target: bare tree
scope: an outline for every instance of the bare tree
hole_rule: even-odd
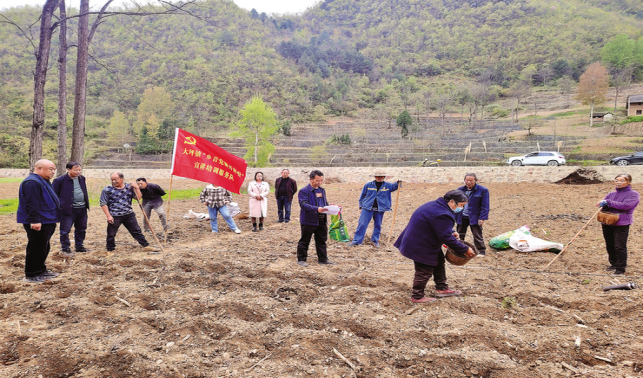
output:
[[[561,94],[566,95],[566,103],[565,108],[569,108],[570,99],[570,95],[572,91],[573,81],[573,80],[570,76],[566,75],[565,75],[558,80],[558,86],[560,87],[561,93]]]
[[[47,0],[44,5],[41,17],[39,45],[36,51],[36,65],[34,73],[34,92],[33,117],[29,151],[29,165],[33,169],[35,162],[41,158],[42,154],[42,143],[45,119],[45,88],[50,48],[50,44],[53,30],[52,25],[53,14],[60,0]]]
[[[440,94],[437,99],[437,103],[439,114],[439,116],[441,120],[441,125],[444,126],[445,119],[446,115],[446,110],[448,106],[451,102],[452,100],[452,96],[451,92],[446,92],[441,94]]]
[[[611,83],[615,90],[614,109],[615,114],[617,107],[617,102],[619,95],[625,88],[631,84],[632,76],[633,73],[631,68],[627,68],[614,71],[611,76]]]
[[[518,115],[519,109],[518,111],[520,100],[525,97],[528,96],[531,90],[531,86],[528,82],[524,81],[518,81],[512,86],[511,90],[511,94],[515,99],[515,105],[512,113],[512,119],[516,124],[518,121]]]
[[[65,1],[61,0],[59,7],[60,22],[59,41],[59,55],[58,59],[59,73],[58,106],[58,155],[57,164],[58,168],[57,172],[58,177],[66,172],[61,168],[66,165],[67,159],[67,128],[66,124],[67,120],[67,82],[66,78],[67,72],[67,27],[66,18]]]
[[[538,71],[538,76],[540,76],[543,81],[544,86],[547,86],[548,81],[553,77],[554,73],[553,69],[547,66],[542,68]]]

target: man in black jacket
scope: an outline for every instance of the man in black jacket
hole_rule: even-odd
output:
[[[163,200],[162,198],[166,193],[159,185],[147,182],[146,178],[138,178],[136,182],[139,186],[142,196],[142,207],[149,221],[151,222],[151,213],[153,209],[158,215],[163,227],[163,231],[167,230],[166,214],[163,205]],[[151,231],[148,223],[144,221],[144,229],[147,233]]]
[[[69,235],[73,224],[75,229],[74,238],[76,252],[88,252],[84,246],[84,242],[86,234],[89,205],[89,201],[85,177],[81,175],[82,171],[82,167],[79,163],[71,161],[66,164],[67,174],[60,176],[53,181],[53,188],[60,201],[61,216],[60,227],[60,241],[62,250],[60,254],[65,257],[72,257],[71,247]]]
[[[20,184],[19,193],[19,202],[17,214],[17,222],[22,224],[27,234],[28,242],[26,247],[25,270],[25,282],[38,283],[57,277],[58,273],[47,270],[45,263],[50,251],[50,239],[56,230],[56,225],[60,220],[60,202],[49,181],[54,175],[56,168],[55,164],[49,160],[41,159],[35,163],[33,172]]]
[[[281,173],[282,177],[277,179],[275,185],[275,193],[277,201],[279,222],[284,222],[288,223],[290,221],[292,200],[294,195],[297,191],[297,184],[295,180],[289,177],[289,169],[283,169]],[[285,211],[285,217],[284,214],[284,209]]]

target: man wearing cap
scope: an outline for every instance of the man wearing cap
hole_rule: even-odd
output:
[[[353,240],[350,245],[355,246],[362,244],[369,224],[372,218],[374,222],[374,227],[371,240],[376,248],[379,247],[379,240],[384,212],[391,210],[391,192],[398,190],[401,180],[398,180],[395,184],[385,182],[386,173],[380,172],[374,174],[375,180],[364,185],[359,201],[359,207],[361,211],[359,222]]]

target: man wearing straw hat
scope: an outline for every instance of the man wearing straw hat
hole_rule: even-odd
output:
[[[399,180],[395,183],[388,183],[384,181],[387,174],[381,171],[374,174],[375,180],[365,184],[359,199],[359,207],[361,211],[360,217],[356,231],[353,240],[350,245],[353,246],[362,245],[367,228],[372,218],[374,222],[374,227],[371,240],[375,248],[379,247],[379,240],[384,212],[391,210],[391,192],[398,190],[401,180]]]

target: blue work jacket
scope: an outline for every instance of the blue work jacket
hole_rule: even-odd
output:
[[[310,184],[299,191],[298,196],[300,207],[300,223],[304,225],[311,225],[315,226],[320,224],[320,221],[318,209],[320,207],[328,206],[329,205],[326,198],[326,194],[324,189],[320,187],[317,189],[321,189],[323,201],[321,205],[317,205],[315,190]]]
[[[17,214],[17,223],[28,224],[34,224],[38,223],[45,224],[60,223],[60,204],[59,199],[55,193],[51,183],[35,173],[31,173],[28,177],[23,180],[19,188],[19,202]]]
[[[450,208],[444,198],[439,198],[435,201],[427,202],[419,207],[413,214],[408,224],[394,244],[399,250],[402,255],[414,261],[431,266],[438,266],[438,256],[443,253],[441,249],[442,243],[459,253],[464,253],[468,251],[469,247],[464,244],[453,235],[453,227],[455,223],[454,212]]]
[[[379,191],[375,184],[375,180],[367,183],[362,190],[362,194],[359,197],[359,208],[370,211],[373,209],[373,204],[377,197],[377,211],[380,212],[391,211],[391,192],[397,191],[398,183],[393,184],[383,181]]]
[[[478,220],[488,220],[489,212],[489,193],[488,189],[480,185],[476,184],[471,194],[470,193],[468,204],[467,202],[469,217],[469,223],[474,225],[478,224]],[[462,224],[462,212],[460,212],[455,215],[457,224]],[[465,185],[457,189],[466,192],[467,188]]]
[[[53,180],[53,188],[60,201],[60,207],[62,215],[70,215],[72,214],[74,198],[74,183],[72,178],[67,174],[65,174]],[[84,196],[85,208],[89,211],[89,198],[86,185],[86,180],[84,176],[80,175],[78,177],[78,181]]]
[[[383,182],[378,192],[375,180],[364,185],[359,201],[359,208],[371,211],[375,199],[377,199],[378,207],[378,212],[391,211],[391,192],[398,190],[398,183],[393,183]]]

